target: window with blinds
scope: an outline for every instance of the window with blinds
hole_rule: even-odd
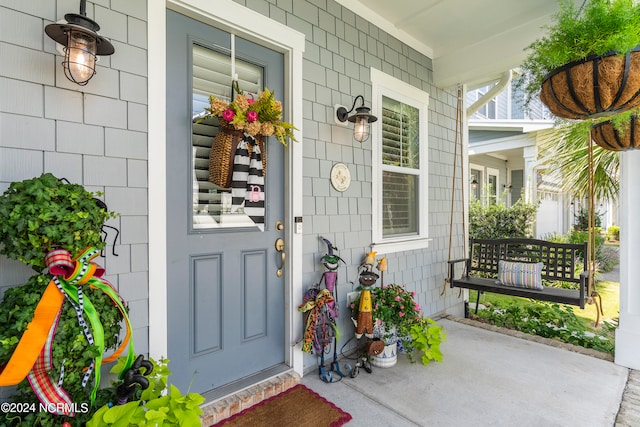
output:
[[[231,214],[231,189],[223,189],[208,181],[209,173],[209,157],[213,141],[218,131],[218,121],[214,117],[199,121],[207,113],[204,108],[209,106],[209,96],[214,95],[219,98],[229,101],[232,95],[231,86],[231,59],[229,55],[194,44],[192,48],[193,65],[192,76],[192,110],[193,123],[192,128],[193,214],[193,229],[245,227],[255,227],[253,221],[241,211]],[[238,74],[239,86],[244,93],[257,95],[264,87],[262,67],[236,59],[236,73]]]
[[[388,97],[382,96],[382,132],[381,136],[382,164],[382,234],[383,238],[419,234],[419,202],[420,150],[420,118],[419,109]]]

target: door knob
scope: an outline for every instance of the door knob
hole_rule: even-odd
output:
[[[278,268],[276,273],[277,277],[281,277],[283,274],[283,269],[285,262],[286,258],[286,254],[284,251],[284,245],[285,247],[284,241],[282,238],[278,238],[275,242],[275,248],[277,252],[281,253],[281,262],[279,267]]]

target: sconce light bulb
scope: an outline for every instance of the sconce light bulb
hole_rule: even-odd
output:
[[[359,117],[354,124],[354,139],[359,142],[363,142],[368,138],[370,126],[368,121],[366,117]]]
[[[65,62],[64,60],[65,73],[69,79],[79,84],[86,84],[95,73],[96,51],[96,38],[88,34],[78,31],[69,31],[69,38],[68,45],[65,50]]]

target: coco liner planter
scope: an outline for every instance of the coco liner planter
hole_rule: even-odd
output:
[[[604,149],[611,151],[621,151],[640,148],[640,124],[635,114],[630,117],[629,125],[620,132],[615,128],[611,121],[607,121],[597,124],[592,127],[591,137],[595,143]]]
[[[611,115],[632,109],[640,105],[640,45],[623,56],[613,52],[602,55],[586,57],[588,58],[567,64],[552,71],[545,77],[539,97],[555,116],[570,119],[584,119]]]

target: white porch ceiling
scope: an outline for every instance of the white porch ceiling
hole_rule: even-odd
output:
[[[526,56],[524,49],[543,33],[541,27],[550,23],[552,15],[558,10],[558,0],[336,0],[341,4],[433,59],[434,83],[441,87],[447,87],[460,83],[474,84],[483,83],[498,77],[500,73],[518,66]]]

